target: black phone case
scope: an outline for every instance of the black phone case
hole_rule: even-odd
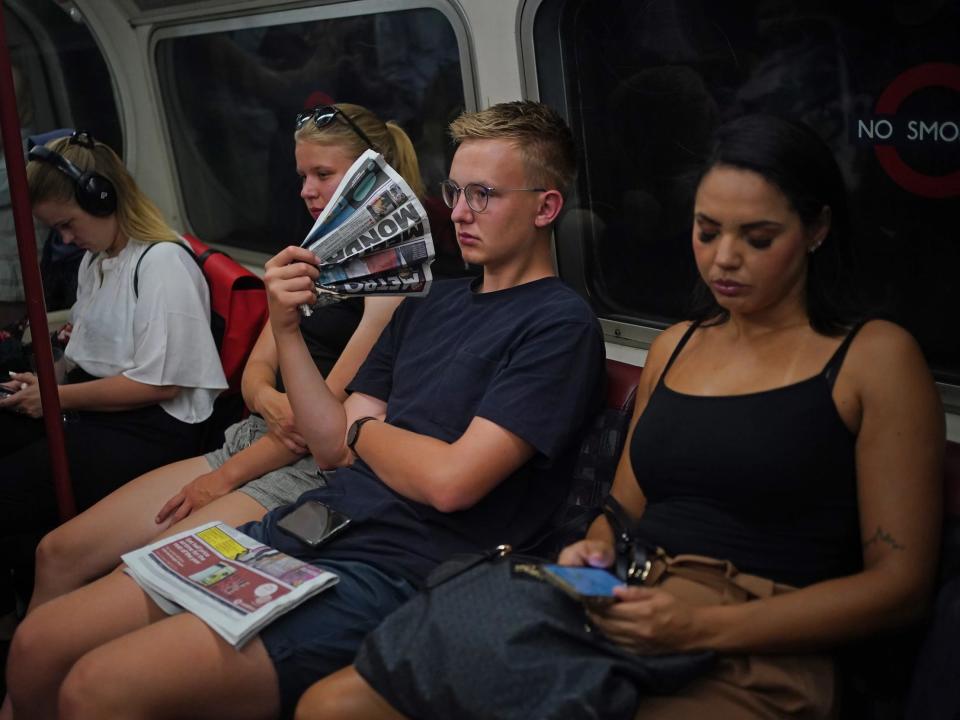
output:
[[[287,514],[276,523],[278,527],[307,545],[314,548],[319,546],[338,534],[351,524],[351,520],[346,515],[316,500],[310,500]],[[321,526],[318,522],[311,505],[315,506],[319,505],[326,509],[327,517],[327,522]]]

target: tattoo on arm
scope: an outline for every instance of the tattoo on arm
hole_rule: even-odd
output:
[[[879,525],[875,533],[875,534],[864,542],[863,546],[865,549],[877,543],[883,543],[888,544],[893,550],[904,550],[906,546],[897,542],[893,536],[888,532],[884,531]]]

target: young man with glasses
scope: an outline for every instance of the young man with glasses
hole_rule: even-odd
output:
[[[279,618],[238,652],[190,613],[166,618],[130,578],[117,574],[39,608],[27,621],[19,661],[30,665],[30,685],[13,692],[19,707],[35,710],[60,691],[60,709],[76,710],[76,717],[201,717],[268,718],[291,715],[299,697],[311,683],[350,663],[365,634],[414,593],[432,567],[454,554],[488,549],[505,542],[520,550],[541,538],[566,496],[580,433],[602,402],[604,342],[591,308],[553,274],[550,234],[575,170],[571,134],[558,114],[535,102],[513,102],[462,116],[450,126],[458,146],[444,190],[465,259],[483,267],[482,278],[436,281],[427,297],[405,299],[351,384],[346,402],[337,401],[313,365],[299,330],[298,306],[312,301],[316,258],[303,248],[288,247],[267,264],[266,283],[281,370],[302,435],[321,468],[337,468],[322,487],[240,529],[261,541],[336,572],[340,583]],[[324,544],[313,549],[280,528],[282,518],[317,500],[351,518],[351,525]]]

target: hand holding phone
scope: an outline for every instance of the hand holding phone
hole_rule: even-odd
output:
[[[277,523],[278,527],[313,548],[317,547],[345,529],[351,522],[350,518],[342,513],[317,500],[309,500],[280,519]]]
[[[616,598],[613,592],[614,588],[623,586],[624,582],[608,571],[602,568],[571,566],[565,566],[553,564],[543,564],[541,568],[543,578],[573,598],[589,606],[604,606],[616,602]]]

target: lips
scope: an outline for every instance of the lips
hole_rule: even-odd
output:
[[[315,221],[322,212],[323,208],[308,207],[308,211]]]
[[[732,280],[726,279],[719,279],[711,281],[711,286],[715,292],[721,295],[731,297],[739,295],[745,292],[747,286]]]
[[[458,240],[461,246],[471,246],[475,245],[479,243],[479,238],[471,234],[460,231],[457,236]]]

